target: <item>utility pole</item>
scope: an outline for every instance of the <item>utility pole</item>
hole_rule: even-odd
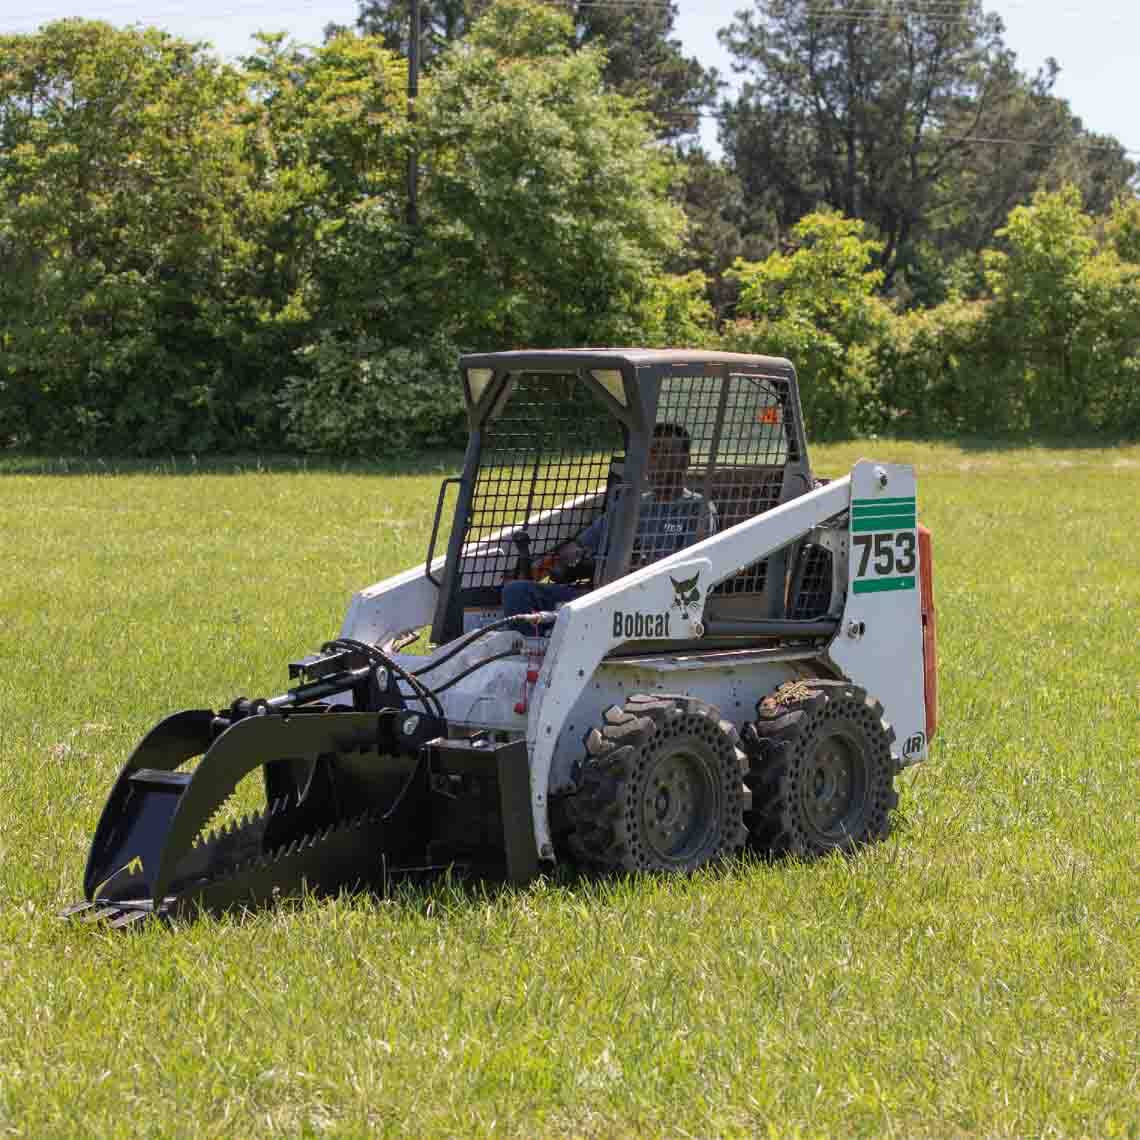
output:
[[[418,79],[420,60],[421,19],[420,8],[420,0],[410,0],[410,20],[408,74],[408,118],[410,126],[414,128],[416,116],[416,101],[418,94]],[[413,138],[408,160],[407,221],[413,230],[418,226],[418,152]]]

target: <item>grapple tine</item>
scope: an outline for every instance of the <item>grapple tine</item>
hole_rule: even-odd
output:
[[[111,928],[118,929],[122,929],[144,920],[150,915],[151,911],[140,909],[126,911],[110,921]]]
[[[98,905],[94,902],[89,900],[83,900],[69,905],[59,912],[59,917],[65,919],[72,919]]]
[[[269,716],[252,717],[235,724],[218,738],[198,765],[171,818],[156,873],[147,883],[156,905],[182,877],[178,865],[193,848],[194,839],[232,793],[243,775],[282,756],[310,757],[314,763],[322,754],[337,753],[355,748],[375,746],[377,735],[377,716],[365,713],[339,713],[335,718],[302,716],[289,718]]]
[[[124,913],[123,908],[115,904],[95,903],[92,910],[82,915],[81,921],[87,923],[101,923],[118,917]]]

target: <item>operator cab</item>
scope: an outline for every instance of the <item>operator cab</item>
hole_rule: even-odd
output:
[[[432,640],[440,644],[503,614],[503,587],[521,576],[542,579],[564,546],[586,537],[595,547],[576,570],[580,590],[607,583],[714,532],[720,532],[812,489],[795,370],[786,359],[693,351],[579,349],[478,354],[461,357],[470,433],[462,477],[444,482],[435,524],[438,529],[448,483],[457,487],[450,535],[433,625]],[[711,591],[705,611],[709,617],[734,620],[787,617],[788,552],[781,552],[734,572]]]

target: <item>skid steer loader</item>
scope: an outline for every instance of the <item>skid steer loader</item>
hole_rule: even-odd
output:
[[[79,910],[119,925],[190,909],[252,906],[300,889],[382,888],[393,877],[449,867],[521,882],[561,862],[610,871],[688,871],[746,847],[806,856],[877,841],[888,833],[897,770],[924,758],[936,726],[935,624],[930,534],[917,524],[915,476],[908,466],[864,461],[832,482],[813,477],[794,368],[784,359],[713,352],[581,349],[468,355],[459,361],[471,431],[461,475],[442,481],[425,563],[357,593],[334,640],[288,666],[293,687],[281,695],[173,714],[144,737],[117,780],[94,832]],[[265,809],[210,830],[241,780],[260,769]],[[429,626],[432,652],[417,656],[401,651]]]

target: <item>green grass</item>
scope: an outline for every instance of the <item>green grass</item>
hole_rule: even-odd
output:
[[[816,467],[836,474],[861,453],[918,464],[920,516],[935,532],[943,718],[931,762],[901,777],[902,800],[892,840],[851,860],[771,865],[747,861],[685,880],[556,884],[480,895],[449,889],[291,905],[276,912],[122,936],[55,919],[57,909],[78,897],[87,845],[119,764],[164,712],[282,690],[287,660],[335,634],[352,590],[422,559],[439,477],[430,461],[401,477],[388,468],[306,469],[301,464],[68,464],[6,460],[0,491],[0,1132],[29,1136],[309,1134],[1095,1136],[1139,1136],[1140,679],[1140,447],[1078,450],[873,443],[815,449]]]

